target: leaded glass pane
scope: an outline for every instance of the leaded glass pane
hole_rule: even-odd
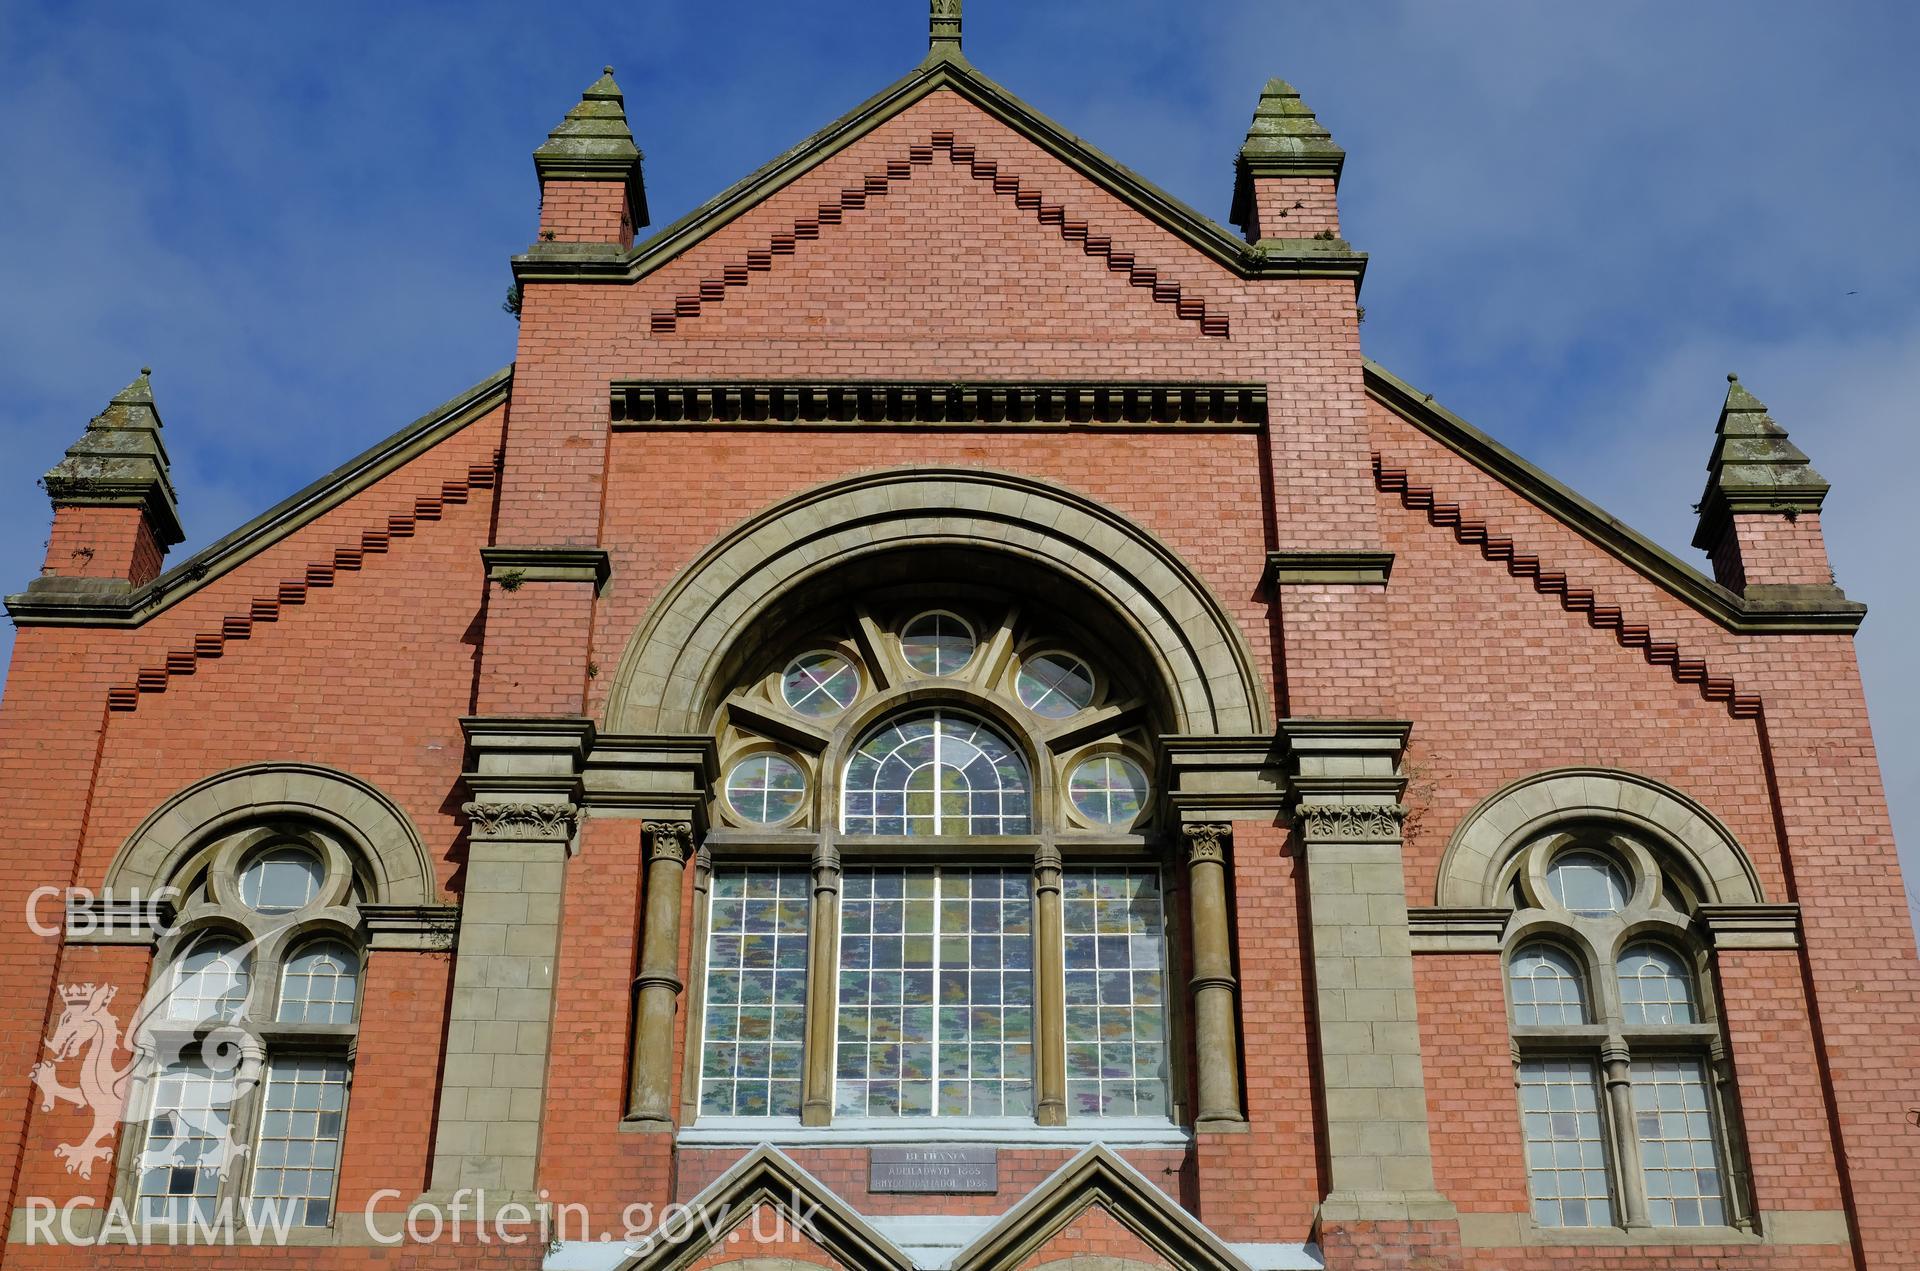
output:
[[[1008,743],[971,718],[938,711],[890,721],[868,737],[847,763],[843,794],[843,831],[852,834],[897,835],[995,835],[1028,833],[1032,829],[1027,765]]]
[[[1091,758],[1076,766],[1069,779],[1069,798],[1080,815],[1097,824],[1124,828],[1132,825],[1138,818],[1146,800],[1147,778],[1140,766],[1122,755],[1107,754]]]
[[[843,1116],[1032,1116],[1033,1025],[1032,914],[1028,874],[1025,870],[884,868],[847,871],[843,881],[836,1061],[836,1114]]]
[[[170,1064],[153,1078],[153,1101],[139,1167],[136,1207],[140,1220],[172,1223],[209,1222],[214,1217],[222,1169],[230,1168],[232,1106],[239,1092],[232,1071],[217,1072],[199,1057],[192,1057]]]
[[[250,987],[249,965],[236,941],[224,937],[202,940],[178,959],[173,968],[173,985],[167,999],[167,1019],[200,1023],[232,1020],[238,1016],[247,1001]]]
[[[277,1014],[280,1023],[350,1024],[353,1020],[357,993],[358,957],[342,942],[329,940],[307,945],[286,962]]]
[[[1703,1065],[1699,1060],[1676,1059],[1635,1063],[1633,1070],[1633,1106],[1650,1222],[1656,1226],[1723,1225],[1726,1220],[1721,1172]]]
[[[1164,909],[1156,871],[1124,868],[1090,868],[1067,871],[1062,882],[1065,947],[1065,1031],[1068,1111],[1073,1116],[1166,1116],[1169,1112]]]
[[[702,1115],[799,1115],[805,1030],[809,879],[804,867],[716,866],[711,881],[700,1106]]]
[[[785,820],[800,808],[806,789],[805,775],[796,764],[778,753],[762,752],[742,760],[733,767],[727,779],[725,789],[728,804],[741,819],[760,824],[773,824]]]
[[[1660,945],[1642,944],[1628,949],[1619,960],[1618,972],[1625,1023],[1637,1025],[1690,1024],[1696,1022],[1690,975],[1685,964],[1678,955]]]
[[[1086,708],[1093,700],[1094,684],[1092,673],[1083,661],[1062,653],[1049,653],[1024,661],[1015,681],[1016,695],[1023,705],[1043,718],[1060,719],[1069,717]]]
[[[1509,975],[1515,1023],[1519,1025],[1585,1024],[1588,1020],[1583,982],[1578,964],[1571,955],[1552,945],[1534,943],[1516,952],[1510,963]]]
[[[1567,910],[1584,917],[1601,918],[1617,913],[1626,907],[1628,892],[1625,876],[1612,862],[1597,853],[1578,851],[1563,854],[1554,860],[1547,870],[1547,883],[1552,896]]]
[[[240,871],[239,888],[242,902],[258,912],[271,915],[291,913],[304,908],[317,897],[324,875],[323,862],[312,852],[302,847],[280,847],[261,853],[250,860]]]
[[[344,1060],[316,1057],[275,1059],[269,1067],[251,1185],[251,1207],[255,1214],[303,1226],[328,1226],[331,1222],[346,1110],[348,1070]]]
[[[901,640],[902,654],[908,665],[924,676],[950,676],[963,669],[972,658],[976,645],[974,634],[966,622],[951,614],[936,611],[913,619],[904,630]]]
[[[797,713],[814,718],[823,718],[838,714],[853,703],[859,692],[859,674],[847,659],[838,654],[824,651],[805,654],[790,663],[783,676],[781,688],[783,701]]]
[[[1590,1062],[1574,1060],[1534,1060],[1519,1065],[1519,1084],[1534,1216],[1539,1225],[1553,1227],[1610,1226],[1613,1220],[1595,1068]]]

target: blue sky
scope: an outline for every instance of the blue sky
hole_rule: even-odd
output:
[[[1920,620],[1910,555],[1920,378],[1920,133],[1911,127],[1910,51],[1920,45],[1920,8],[1889,3],[1348,3],[968,0],[966,48],[977,65],[1137,171],[1224,221],[1232,158],[1264,78],[1290,78],[1350,153],[1340,199],[1349,238],[1373,256],[1365,289],[1367,353],[1685,556],[1725,371],[1738,370],[1834,484],[1825,523],[1840,582],[1874,609],[1859,640],[1880,748],[1910,875],[1920,879],[1920,674],[1900,633]],[[151,363],[192,551],[512,358],[515,324],[500,308],[510,255],[531,240],[537,199],[529,153],[607,61],[616,65],[641,147],[655,224],[664,224],[903,73],[925,49],[922,0],[707,1],[575,6],[508,4],[46,4],[0,3],[0,582],[14,591],[38,570],[49,517],[34,481],[142,363]]]

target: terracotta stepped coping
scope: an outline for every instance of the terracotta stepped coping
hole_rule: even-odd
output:
[[[818,204],[815,215],[797,219],[790,230],[774,233],[764,247],[748,251],[743,259],[723,266],[720,274],[703,279],[695,290],[676,295],[672,308],[653,310],[649,326],[654,333],[673,333],[681,322],[701,316],[706,306],[724,301],[732,288],[747,286],[753,274],[772,271],[776,257],[796,255],[800,242],[821,239],[825,227],[843,224],[848,214],[865,208],[869,200],[885,197],[897,182],[911,179],[915,167],[933,164],[936,151],[944,151],[951,162],[965,167],[974,179],[991,183],[992,192],[1033,213],[1041,224],[1055,227],[1063,241],[1079,243],[1086,255],[1104,258],[1108,269],[1124,276],[1131,286],[1150,289],[1154,302],[1171,306],[1180,319],[1197,323],[1204,336],[1224,338],[1231,334],[1228,316],[1198,297],[1185,294],[1181,285],[1140,261],[1136,253],[1118,248],[1110,236],[1091,232],[1089,222],[1071,217],[1066,207],[1014,175],[1001,172],[997,161],[980,157],[977,146],[957,140],[950,130],[933,131],[929,142],[911,145],[905,158],[888,159],[882,171],[866,174],[859,184],[843,188],[836,199]]]

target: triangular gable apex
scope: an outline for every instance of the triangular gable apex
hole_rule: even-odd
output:
[[[1241,276],[1362,276],[1366,259],[1342,240],[1269,240],[1255,245],[1103,154],[958,57],[931,58],[862,104],[624,253],[609,252],[607,244],[540,242],[512,261],[516,279],[526,281],[633,282],[668,264],[718,230],[935,91],[950,89],[1206,256]]]
[[[1177,1266],[1203,1271],[1248,1271],[1247,1265],[1191,1214],[1128,1163],[1103,1145],[1094,1144],[1054,1173],[951,1261],[952,1271],[1008,1271],[1019,1266],[1093,1204],[1100,1204],[1117,1220]]]
[[[795,1223],[795,1229],[854,1271],[911,1271],[915,1263],[814,1176],[779,1149],[763,1143],[685,1205],[691,1219],[688,1238],[677,1243],[657,1243],[620,1263],[617,1271],[681,1271],[719,1245],[762,1204],[772,1207],[792,1221],[796,1202],[810,1208]],[[717,1212],[726,1216],[710,1228],[702,1216]]]

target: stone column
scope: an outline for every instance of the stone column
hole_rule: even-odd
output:
[[[1607,1043],[1601,1051],[1601,1066],[1607,1105],[1606,1114],[1613,1138],[1612,1153],[1620,1177],[1618,1191],[1622,1209],[1621,1220],[1626,1229],[1644,1229],[1650,1225],[1642,1187],[1638,1178],[1639,1154],[1635,1130],[1630,1055],[1625,1046],[1616,1039]]]
[[[1241,1100],[1237,1011],[1237,986],[1232,967],[1230,919],[1227,901],[1226,858],[1231,826],[1226,823],[1199,823],[1182,826],[1187,841],[1193,974],[1190,982],[1197,1075],[1196,1125],[1203,1127],[1245,1122]]]
[[[1036,979],[1035,1054],[1036,1123],[1051,1126],[1067,1124],[1064,1023],[1064,946],[1061,854],[1056,846],[1049,842],[1037,848],[1033,864],[1034,894],[1034,963]]]
[[[483,1192],[485,1209],[534,1199],[565,862],[576,827],[577,807],[571,801],[498,801],[487,799],[465,805],[471,824],[429,1197],[444,1200],[463,1188]]]
[[[674,1021],[683,984],[678,974],[682,878],[694,835],[691,821],[648,821],[643,825],[648,841],[643,927],[639,967],[634,983],[635,1008],[627,1119],[649,1129],[670,1130],[673,1125],[671,1095]]]
[[[821,1127],[831,1123],[834,1101],[835,982],[838,951],[841,862],[836,848],[823,837],[811,861],[812,894],[809,918],[808,975],[806,1026],[806,1065],[803,1076],[802,1124]]]
[[[1321,1221],[1336,1225],[1454,1219],[1456,1210],[1435,1190],[1402,859],[1401,755],[1410,726],[1393,720],[1284,720],[1280,730],[1290,743],[1297,840],[1306,862],[1312,960],[1331,1189],[1321,1206]]]

